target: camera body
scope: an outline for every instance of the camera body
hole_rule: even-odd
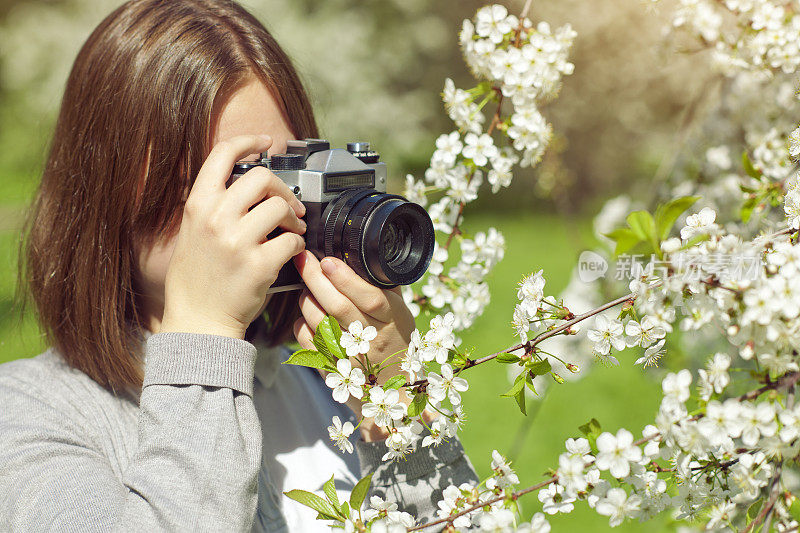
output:
[[[386,288],[413,283],[425,273],[432,257],[435,239],[432,221],[424,209],[400,196],[386,193],[387,169],[385,163],[379,162],[379,154],[371,149],[368,142],[350,142],[346,149],[331,149],[328,141],[319,138],[287,141],[287,153],[268,156],[265,152],[259,161],[239,161],[234,167],[228,186],[256,166],[266,167],[282,180],[304,205],[307,228],[305,235],[306,248],[318,257],[333,256],[342,260],[373,285]],[[283,267],[268,293],[299,289],[304,285],[293,263],[289,261]],[[277,228],[266,237],[271,238],[285,230]]]

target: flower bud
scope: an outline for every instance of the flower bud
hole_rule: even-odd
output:
[[[576,373],[580,370],[578,366],[567,362],[566,367],[570,372]]]
[[[562,384],[565,382],[564,378],[563,378],[559,375],[558,374],[553,372],[554,373],[551,373],[554,379],[557,383]]]

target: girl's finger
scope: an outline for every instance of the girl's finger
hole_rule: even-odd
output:
[[[306,251],[294,258],[296,267],[307,287],[327,314],[333,315],[344,329],[352,322],[358,320],[365,324],[369,322],[366,315],[359,310],[352,302],[337,289],[321,270],[320,263],[312,252]]]
[[[303,317],[308,325],[311,327],[312,331],[316,331],[319,324],[326,315],[326,313],[308,289],[304,289],[299,298],[299,304]]]
[[[211,192],[224,190],[225,184],[230,177],[235,162],[251,154],[266,151],[272,143],[272,138],[267,135],[240,135],[217,143],[211,151],[199,171],[187,201],[194,196],[206,197]]]
[[[392,310],[386,295],[382,289],[373,285],[357,274],[345,262],[333,257],[324,257],[320,264],[323,272],[337,290],[351,301],[362,312],[381,322],[388,323],[393,319]]]
[[[283,181],[268,169],[264,167],[258,166],[249,170],[228,187],[225,196],[226,207],[244,216],[254,205],[268,197],[280,197],[292,208],[298,218],[305,215],[305,207]]]
[[[313,332],[307,322],[301,317],[294,322],[293,329],[294,335],[297,340],[304,349],[314,350],[316,349],[313,343]]]
[[[284,232],[260,245],[259,250],[263,262],[264,268],[270,271],[278,272],[282,266],[294,256],[303,252],[305,245],[305,241],[303,237],[293,232]]]
[[[267,235],[277,227],[302,235],[306,232],[306,223],[297,217],[294,210],[290,206],[282,197],[274,196],[260,203],[242,218],[242,230],[247,236],[250,241],[254,241],[260,244],[266,240]]]

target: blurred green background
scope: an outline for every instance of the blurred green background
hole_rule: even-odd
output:
[[[636,198],[679,141],[677,133],[690,105],[708,82],[693,54],[671,54],[661,37],[667,16],[647,3],[610,0],[540,0],[533,3],[530,18],[558,25],[570,22],[578,33],[572,56],[576,73],[566,78],[559,98],[545,107],[544,114],[553,124],[556,136],[541,166],[518,171],[511,189],[492,196],[488,191],[466,210],[466,230],[479,231],[493,225],[506,235],[507,255],[489,278],[493,302],[463,338],[466,346],[475,346],[475,354],[491,353],[515,342],[510,321],[516,298],[516,283],[523,275],[544,268],[547,294],[557,294],[566,286],[579,253],[593,245],[591,219],[605,200],[623,191]],[[432,152],[434,138],[453,129],[442,108],[439,95],[445,77],[452,77],[460,87],[472,86],[457,43],[461,21],[485,3],[472,0],[325,0],[254,0],[242,2],[264,22],[295,61],[311,93],[323,134],[338,145],[353,139],[369,139],[389,164],[395,190],[407,172],[420,177]],[[35,190],[64,82],[75,54],[94,26],[120,2],[116,0],[0,0],[0,362],[36,355],[45,348],[32,315],[19,316],[14,306],[18,229],[24,211]],[[529,408],[529,417],[522,417],[512,400],[498,398],[508,387],[505,366],[490,364],[469,371],[470,389],[464,400],[468,420],[462,438],[469,456],[481,475],[488,474],[492,448],[512,456],[523,484],[536,484],[557,461],[565,439],[578,434],[577,427],[595,416],[610,431],[624,425],[636,434],[656,414],[660,389],[658,375],[633,366],[634,354],[622,353],[619,367],[596,366],[582,380],[549,387],[540,409]],[[606,529],[608,522],[582,504],[570,517],[549,517],[555,531]],[[625,531],[669,529],[666,518],[645,524],[626,523],[618,529]],[[535,495],[520,500],[527,517],[541,508]],[[523,2],[506,0],[509,11],[519,13]]]

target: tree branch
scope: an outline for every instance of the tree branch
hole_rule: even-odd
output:
[[[486,362],[496,358],[499,354],[512,352],[524,348],[528,354],[539,344],[545,340],[561,333],[578,323],[584,320],[600,313],[612,307],[628,302],[632,302],[636,298],[632,292],[626,295],[611,301],[587,312],[577,316],[552,329],[542,333],[541,334],[525,343],[520,343],[508,347],[504,349],[476,360],[468,360],[466,364],[458,369],[459,372]],[[411,383],[405,383],[403,387],[417,387],[428,383],[428,379],[422,379]]]
[[[425,524],[408,529],[408,532],[422,530],[435,525],[446,523],[451,526],[453,521],[459,517],[486,506],[509,497],[504,494],[494,498],[465,509],[454,515]],[[558,477],[555,475],[549,479],[533,486],[512,493],[510,497],[515,500],[520,496],[542,488],[557,481]]]

